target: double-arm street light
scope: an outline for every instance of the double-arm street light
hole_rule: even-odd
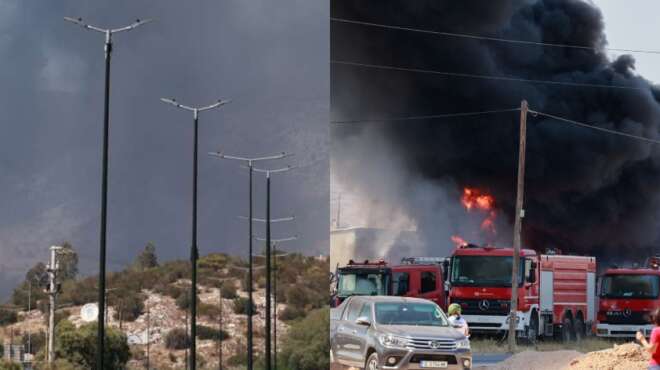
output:
[[[271,266],[271,218],[270,216],[271,174],[287,172],[294,167],[288,166],[287,167],[276,169],[261,169],[255,168],[254,171],[264,173],[266,177],[266,259],[266,313],[265,328],[266,335],[265,352],[265,361],[266,369],[271,369],[272,350],[271,349]]]
[[[252,185],[253,163],[258,162],[280,159],[287,157],[287,154],[283,152],[275,155],[260,157],[246,157],[227,155],[220,152],[210,152],[209,155],[222,159],[234,160],[246,163],[249,170],[249,213],[248,217],[249,223],[248,278],[248,296],[249,302],[248,306],[247,345],[247,366],[248,370],[253,370],[253,362],[254,358],[253,353],[253,284],[253,265],[252,261],[253,251],[252,245],[253,241],[253,233],[252,226],[253,222],[252,210],[253,212],[252,199],[253,189]]]
[[[197,286],[197,264],[198,256],[197,233],[197,200],[198,166],[198,117],[201,112],[221,107],[229,102],[229,100],[218,100],[212,104],[200,107],[194,107],[188,106],[178,103],[175,99],[167,98],[161,98],[162,102],[172,105],[177,108],[192,112],[193,116],[194,130],[193,161],[193,189],[192,212],[192,236],[190,253],[191,269],[191,300],[190,309],[191,313],[190,342],[191,355],[189,361],[191,370],[196,370],[196,340]]]
[[[76,18],[64,17],[65,20],[76,24],[88,30],[99,32],[105,34],[105,82],[103,144],[102,165],[101,214],[100,239],[99,272],[99,291],[98,289],[99,311],[97,337],[97,348],[96,369],[104,369],[104,356],[105,322],[103,308],[105,305],[105,279],[106,257],[106,242],[107,208],[108,168],[108,145],[109,123],[110,68],[112,48],[112,36],[117,33],[129,31],[149,22],[149,19],[143,20],[137,20],[133,23],[124,27],[113,29],[105,29],[85,23],[81,18]]]

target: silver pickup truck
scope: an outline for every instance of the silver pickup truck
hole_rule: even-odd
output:
[[[385,369],[407,370],[412,369],[471,369],[472,361],[469,340],[461,333],[450,325],[445,314],[435,303],[423,299],[388,296],[351,296],[331,311],[330,338],[330,363],[370,370]]]

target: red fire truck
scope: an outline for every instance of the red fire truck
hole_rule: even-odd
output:
[[[641,330],[647,337],[653,329],[650,318],[652,311],[660,307],[660,282],[659,257],[652,257],[645,268],[621,268],[615,267],[607,269],[600,279],[599,306],[596,329],[597,336],[604,337],[635,337],[636,332]]]
[[[373,262],[367,260],[360,262],[350,260],[346,266],[337,268],[335,274],[336,284],[331,301],[331,306],[336,307],[346,298],[353,295],[392,295],[392,286],[391,282],[392,276],[392,270],[383,259]]]
[[[367,260],[362,262],[349,261],[347,265],[337,269],[336,274],[337,283],[331,304],[333,307],[339,304],[347,297],[353,295],[393,295],[425,298],[433,301],[441,307],[446,309],[445,277],[442,266],[446,258],[419,257],[403,258],[401,265],[389,266],[382,260],[371,262]]]
[[[542,335],[549,336],[557,335],[566,341],[582,338],[586,333],[586,329],[595,318],[596,260],[592,257],[561,255],[556,252],[540,255],[530,249],[522,249],[520,253],[520,262],[518,282],[517,335],[531,339]],[[456,248],[452,256],[449,281],[450,290],[449,295],[450,303],[459,303],[462,307],[463,315],[473,332],[486,332],[495,333],[508,331],[511,293],[511,277],[513,248],[480,247],[472,245]]]

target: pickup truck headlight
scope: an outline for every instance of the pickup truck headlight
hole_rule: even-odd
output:
[[[458,340],[456,343],[456,348],[459,349],[466,350],[470,350],[470,343],[469,339],[465,338],[467,339]]]
[[[405,338],[396,336],[389,334],[383,334],[378,337],[380,344],[386,347],[391,348],[405,348],[408,342]]]

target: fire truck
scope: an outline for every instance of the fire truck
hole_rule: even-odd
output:
[[[346,266],[337,268],[335,274],[336,284],[335,289],[332,295],[331,306],[336,307],[346,298],[353,295],[392,295],[392,270],[384,260],[373,261],[365,260],[361,262],[350,260]]]
[[[424,298],[436,302],[441,308],[446,308],[447,297],[445,287],[446,276],[442,266],[447,264],[447,259],[430,257],[411,257],[403,259],[401,265],[389,266],[384,260],[372,261],[367,260],[360,262],[351,260],[346,266],[336,269],[336,286],[330,305],[334,307],[341,303],[346,297],[354,295],[393,295]]]
[[[540,336],[556,336],[565,341],[582,339],[591,323],[595,320],[596,263],[595,257],[561,255],[558,250],[542,255],[531,249],[521,249],[520,254],[520,274],[517,281],[518,297],[518,306],[516,310],[516,335],[533,340]],[[509,330],[513,248],[478,247],[472,244],[456,248],[451,258],[451,267],[449,273],[449,302],[461,304],[463,316],[467,321],[472,332],[505,333]]]
[[[614,266],[605,271],[600,280],[599,306],[596,329],[596,335],[600,337],[635,337],[635,332],[640,331],[648,337],[653,328],[650,318],[651,313],[660,306],[660,257],[652,257],[644,268],[633,267],[629,268],[621,268]]]

